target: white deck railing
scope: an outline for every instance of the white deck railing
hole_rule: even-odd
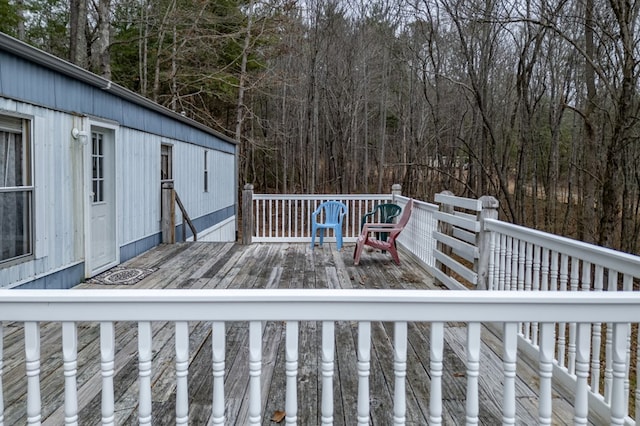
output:
[[[348,195],[344,194],[332,195],[252,194],[252,242],[311,242],[311,226],[310,221],[311,213],[323,202],[331,200],[341,201],[347,205],[348,209],[343,231],[343,242],[355,242],[359,236],[361,219],[366,213],[372,211],[377,204],[394,202],[404,208],[409,198],[395,194],[381,194],[377,195],[363,194]],[[426,265],[432,268],[435,264],[434,256],[435,240],[433,234],[437,224],[434,214],[438,209],[436,205],[414,199],[414,208],[407,226],[398,239],[399,243]],[[335,242],[335,237],[331,234],[324,238],[328,242]]]
[[[574,292],[589,292],[597,297],[606,293],[631,292],[637,293],[640,288],[640,257],[515,225],[491,219],[484,221],[484,230],[491,233],[490,238],[488,274],[488,288],[495,290],[560,293]],[[599,321],[585,326],[572,322],[557,322],[554,338],[555,346],[548,353],[553,359],[559,382],[567,388],[572,388],[580,377],[588,378],[590,395],[594,404],[612,405],[613,368],[615,352],[622,349],[629,364],[635,364],[634,373],[626,372],[624,382],[625,400],[635,400],[637,422],[640,411],[640,385],[637,380],[637,369],[640,365],[640,347],[637,338],[629,339],[623,347],[616,348],[612,339],[613,325],[600,317],[600,310],[594,310],[591,318]],[[539,322],[524,322],[519,325],[521,339],[531,356],[538,356],[542,338]],[[580,351],[586,351],[588,363],[579,365]],[[580,332],[587,333],[592,337],[582,341],[583,347],[578,341]],[[630,384],[635,382],[635,389],[630,389]],[[637,336],[637,325],[633,334]]]
[[[311,242],[311,215],[321,203],[331,200],[337,200],[347,205],[348,213],[344,220],[343,238],[344,242],[355,242],[360,232],[360,221],[362,216],[373,209],[376,204],[392,202],[392,194],[372,195],[359,194],[353,195],[341,194],[337,195],[317,194],[319,195],[253,194],[253,213],[254,229],[253,242]],[[330,242],[335,242],[334,236],[330,233],[324,240]]]
[[[213,381],[212,424],[225,424],[225,323],[231,321],[249,322],[249,424],[262,424],[260,387],[262,359],[262,321],[286,321],[286,423],[295,425],[297,417],[298,322],[303,321],[322,321],[322,383],[321,418],[328,425],[333,414],[334,326],[335,321],[358,321],[358,394],[357,413],[346,413],[363,425],[369,425],[369,382],[372,321],[390,321],[395,323],[393,423],[404,424],[406,411],[405,386],[407,370],[407,322],[427,322],[431,330],[430,355],[430,382],[429,424],[441,424],[443,411],[442,374],[447,364],[443,357],[444,331],[450,321],[467,323],[466,402],[466,422],[475,425],[480,417],[478,391],[485,383],[480,347],[481,324],[500,323],[503,331],[503,376],[501,380],[491,379],[490,387],[502,382],[502,415],[504,424],[514,424],[517,417],[516,365],[518,349],[518,334],[522,323],[544,320],[539,327],[539,424],[551,424],[553,408],[552,382],[555,378],[554,343],[555,324],[576,324],[574,424],[635,424],[627,415],[626,383],[630,362],[627,350],[630,338],[630,323],[637,324],[640,307],[640,293],[602,292],[477,292],[382,290],[118,290],[30,291],[0,290],[0,321],[24,322],[27,385],[28,391],[26,410],[29,424],[37,424],[41,421],[40,366],[40,321],[61,322],[63,327],[62,348],[65,382],[65,422],[74,425],[78,414],[77,367],[78,359],[78,325],[86,321],[101,322],[102,424],[114,424],[114,321],[138,322],[139,390],[139,423],[153,424],[150,377],[152,369],[152,323],[157,321],[175,322],[176,424],[189,424],[188,387],[189,321],[212,321],[213,333],[212,369]],[[594,312],[600,322],[611,324],[611,377],[608,410],[594,413],[590,410],[589,367]],[[0,345],[0,390],[2,386],[2,349]],[[3,412],[3,400],[0,392],[0,417]]]

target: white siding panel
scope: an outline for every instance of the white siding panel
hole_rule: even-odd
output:
[[[62,269],[82,259],[82,254],[78,249],[78,240],[82,234],[77,231],[76,224],[80,213],[77,209],[78,192],[77,187],[78,182],[74,182],[79,165],[73,162],[81,158],[78,154],[82,147],[70,137],[74,119],[72,115],[20,102],[11,102],[0,98],[0,109],[10,110],[28,116],[32,119],[33,129],[32,137],[34,174],[34,251],[35,255],[33,260],[6,267],[0,269],[0,287],[11,286],[51,271]]]
[[[118,151],[120,182],[119,190],[120,230],[120,244],[124,245],[160,232],[160,146],[162,139],[158,136],[122,127],[119,132]]]
[[[209,192],[204,192],[204,154],[205,148],[177,142],[174,146],[174,177],[176,189],[189,215],[193,219],[227,207],[235,203],[236,190],[234,186],[235,182],[235,164],[233,155],[217,151],[209,150],[209,172],[210,178]],[[176,221],[181,222],[181,213],[176,211]]]

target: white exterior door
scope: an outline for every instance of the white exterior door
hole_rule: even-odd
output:
[[[94,275],[116,264],[118,260],[116,237],[116,208],[115,195],[116,189],[115,180],[116,176],[115,169],[115,139],[114,130],[92,127],[89,143],[90,158],[89,163],[90,174],[89,191],[89,212],[90,220],[88,237],[89,261],[90,275]]]

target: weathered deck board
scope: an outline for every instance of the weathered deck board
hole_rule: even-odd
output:
[[[429,275],[409,257],[402,257],[402,266],[396,266],[387,253],[364,252],[359,267],[352,266],[352,244],[337,252],[333,243],[311,249],[305,244],[256,244],[245,246],[228,243],[188,243],[160,246],[131,260],[123,266],[157,269],[154,273],[134,285],[81,284],[79,288],[370,288],[378,289],[435,288]],[[299,325],[298,386],[298,424],[319,424],[321,413],[322,377],[321,355],[322,323],[302,321]],[[352,425],[356,421],[358,375],[356,351],[358,343],[358,323],[338,321],[335,325],[334,408],[334,425]],[[371,425],[389,425],[393,417],[393,343],[394,327],[392,323],[372,323],[370,391]],[[205,424],[210,420],[212,395],[212,328],[209,322],[190,323],[189,393],[190,424]],[[173,323],[152,323],[153,343],[152,391],[154,424],[175,424],[175,348]],[[227,424],[245,424],[248,414],[248,323],[230,322],[226,324],[226,358],[225,387]],[[406,392],[407,424],[427,424],[429,413],[429,354],[430,324],[410,323],[408,327]],[[138,375],[137,324],[116,323],[115,399],[117,424],[137,424]],[[99,323],[84,323],[78,325],[78,387],[80,424],[100,424],[101,387]],[[466,379],[465,352],[466,327],[462,324],[448,324],[445,328],[443,391],[443,424],[464,424]],[[275,411],[285,410],[285,324],[280,322],[263,323],[262,404],[263,424],[273,424],[270,420]],[[41,380],[44,425],[63,424],[64,379],[62,361],[60,324],[42,323],[41,328]],[[26,384],[24,360],[24,336],[21,324],[5,323],[4,328],[4,366],[5,424],[24,424],[26,420]],[[480,423],[489,425],[501,423],[501,344],[498,337],[485,329],[483,335],[480,387]],[[531,367],[518,365],[518,380],[516,384],[518,424],[537,423],[537,381],[535,372]],[[554,425],[572,422],[571,404],[554,394]]]

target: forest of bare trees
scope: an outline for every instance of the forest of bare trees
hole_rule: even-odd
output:
[[[387,192],[392,183],[402,183],[404,194],[428,200],[445,188],[463,196],[493,195],[500,200],[503,219],[635,253],[640,251],[640,164],[638,75],[640,55],[640,2],[617,0],[225,0],[0,0],[1,30],[102,75],[149,98],[238,139],[241,149],[240,182],[252,182],[260,192],[335,193]]]

